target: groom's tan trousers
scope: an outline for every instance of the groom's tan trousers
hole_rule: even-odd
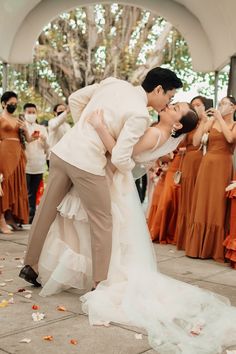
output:
[[[37,269],[38,262],[48,231],[56,216],[57,211],[57,207],[70,189],[73,184],[78,194],[87,213],[90,226],[91,236],[92,257],[93,267],[93,277],[96,282],[106,279],[110,261],[112,240],[112,221],[110,193],[106,177],[95,175],[79,169],[65,162],[53,153],[50,160],[50,171],[47,186],[42,199],[38,208],[30,231],[28,245],[24,263],[29,265]]]

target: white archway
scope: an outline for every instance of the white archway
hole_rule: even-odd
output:
[[[17,7],[13,9],[18,15],[18,21],[14,22],[15,30],[15,36],[11,39],[10,33],[5,27],[5,32],[9,38],[9,40],[0,36],[0,54],[4,62],[15,63],[28,63],[32,61],[33,51],[36,41],[44,26],[48,24],[53,19],[63,12],[69,11],[75,7],[98,3],[108,2],[112,3],[112,0],[105,1],[81,0],[57,0],[56,2],[52,0],[46,0],[42,1],[36,0],[24,0],[25,5],[23,11]],[[173,24],[180,32],[184,37],[188,43],[195,70],[202,71],[212,71],[216,69],[217,61],[214,55],[214,50],[212,50],[212,45],[199,19],[187,8],[179,1],[169,0],[134,0],[128,1],[124,0],[119,3],[138,6],[154,12],[163,17]],[[12,25],[11,21],[9,21],[9,31]],[[0,34],[1,32],[1,24],[0,26]],[[17,5],[17,0],[14,1]]]
[[[235,19],[236,7],[236,0],[230,0],[223,1],[215,0],[122,0],[122,4],[138,6],[152,11],[166,19],[176,27],[184,37],[188,43],[193,62],[193,66],[196,71],[217,71],[230,61],[230,57],[236,53],[236,23]],[[1,0],[0,25],[0,59],[5,62],[12,63],[28,63],[32,61],[33,53],[33,49],[36,41],[44,26],[61,13],[72,9],[79,6],[104,2],[109,3],[114,2],[114,0],[97,1],[89,0]]]

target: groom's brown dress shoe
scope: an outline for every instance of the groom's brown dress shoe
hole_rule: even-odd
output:
[[[31,284],[32,284],[36,287],[41,287],[41,284],[36,280],[38,276],[38,275],[33,269],[30,265],[25,265],[21,270],[19,274],[19,277],[23,278],[23,279]]]

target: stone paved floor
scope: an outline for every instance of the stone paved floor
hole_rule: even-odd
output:
[[[108,328],[102,327],[91,327],[86,316],[82,313],[80,304],[78,291],[72,290],[47,298],[43,298],[38,295],[39,290],[29,286],[18,276],[27,241],[27,230],[7,236],[0,234],[0,302],[14,298],[14,303],[4,307],[0,307],[0,354],[6,353],[42,354],[66,353],[71,354],[77,353],[84,354],[152,354],[157,353],[150,348],[145,332],[141,339],[136,339],[135,334],[143,332],[138,329],[119,325],[112,325]],[[218,264],[210,260],[195,260],[185,257],[183,251],[176,251],[175,247],[167,245],[154,245],[158,258],[158,266],[162,272],[175,278],[213,291],[226,296],[230,298],[232,304],[236,305],[236,271],[229,268],[227,264]],[[34,323],[31,316],[33,303],[40,306],[40,311],[46,313],[46,317],[42,322]],[[24,297],[26,293],[16,292],[20,288],[33,291],[31,299]],[[43,336],[53,335],[53,341],[44,341]],[[58,305],[62,305],[68,310],[63,312],[56,310]],[[31,342],[27,344],[19,342],[24,338],[30,338]],[[79,343],[75,345],[70,343],[70,339],[76,339]]]

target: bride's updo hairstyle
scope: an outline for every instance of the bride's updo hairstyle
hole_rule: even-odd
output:
[[[198,123],[199,119],[197,114],[191,104],[187,104],[189,105],[189,111],[183,116],[182,117],[179,122],[182,124],[182,128],[178,130],[175,131],[171,136],[175,138],[179,137],[180,135],[188,133],[195,129]]]

